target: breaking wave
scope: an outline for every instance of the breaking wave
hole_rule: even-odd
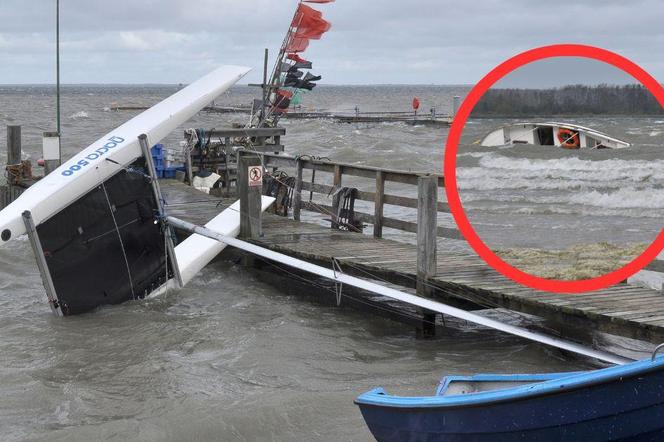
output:
[[[550,211],[566,214],[571,207],[585,206],[611,210],[615,213],[625,209],[624,215],[635,216],[637,212],[632,209],[664,209],[664,160],[634,160],[610,159],[594,161],[577,158],[543,159],[511,158],[494,153],[479,157],[478,167],[462,167],[457,170],[458,184],[463,201],[487,201],[509,203],[544,205],[550,206],[530,209],[536,212]],[[520,210],[512,206],[512,211]]]
[[[650,161],[640,160],[628,161],[616,159],[593,161],[576,158],[550,159],[534,159],[510,158],[500,155],[493,154],[480,157],[479,166],[459,168],[457,172],[459,189],[480,190],[506,189],[561,190],[604,189],[619,189],[629,186],[659,187],[664,185],[664,160],[654,160]]]
[[[85,119],[89,118],[89,114],[87,112],[83,111],[79,111],[69,116],[71,117],[68,118],[75,120],[81,119]]]

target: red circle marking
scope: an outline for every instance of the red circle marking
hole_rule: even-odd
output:
[[[456,159],[459,141],[466,122],[475,105],[488,89],[507,74],[522,66],[538,60],[554,57],[581,57],[598,60],[614,66],[629,74],[639,81],[657,100],[664,108],[664,89],[654,78],[639,66],[626,58],[605,49],[583,45],[571,44],[560,44],[536,48],[520,53],[497,66],[478,82],[469,93],[458,110],[450,129],[446,145],[443,168],[448,204],[460,231],[469,244],[486,263],[505,276],[521,284],[535,289],[559,293],[580,293],[605,288],[625,280],[646,266],[664,249],[664,229],[660,232],[653,242],[636,258],[621,268],[601,276],[584,280],[572,281],[548,279],[532,275],[510,265],[495,254],[479,237],[468,220],[461,202],[457,186],[456,173]]]

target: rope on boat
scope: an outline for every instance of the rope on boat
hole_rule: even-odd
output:
[[[126,253],[124,244],[120,230],[117,223],[112,205],[108,194],[104,182],[101,182],[101,187],[104,193],[111,215],[120,243],[123,257],[125,262],[131,291],[133,300],[137,298],[136,297],[135,292],[133,284],[133,278],[131,273],[130,266]]]

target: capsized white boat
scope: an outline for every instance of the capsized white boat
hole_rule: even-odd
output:
[[[148,147],[157,143],[229,88],[248,72],[249,68],[225,65],[188,86],[122,125],[83,150],[50,174],[30,187],[15,201],[0,212],[0,246],[27,233],[34,251],[51,308],[58,316],[83,313],[105,304],[115,304],[160,293],[168,288],[184,285],[223,249],[224,244],[194,235],[175,247],[170,228],[164,220],[163,202]],[[236,236],[240,226],[239,204],[236,203],[208,223],[207,227],[221,234]],[[262,204],[263,211],[272,203],[272,198],[264,197]]]
[[[620,148],[631,147],[630,143],[617,139],[593,129],[569,123],[551,122],[532,123],[528,122],[521,122],[512,124],[496,129],[485,136],[481,141],[481,146],[501,146],[519,144],[544,145],[556,146],[570,149],[589,148],[599,149],[604,148]]]

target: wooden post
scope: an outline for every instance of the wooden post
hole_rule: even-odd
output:
[[[434,290],[427,284],[429,279],[436,275],[437,256],[437,202],[438,180],[436,175],[418,176],[418,206],[417,251],[417,294],[426,297],[431,295]],[[423,319],[421,326],[417,333],[424,337],[435,335],[435,314],[427,311],[422,311]]]
[[[21,163],[21,126],[13,125],[7,125],[7,165],[16,165]]]
[[[378,170],[376,173],[376,187],[374,205],[374,221],[373,236],[376,238],[382,238],[383,220],[384,199],[385,191],[385,177],[382,171]]]
[[[334,175],[333,188],[335,193],[335,197],[333,198],[333,202],[332,206],[333,210],[331,228],[334,229],[338,229],[339,227],[337,216],[339,212],[339,207],[340,199],[336,193],[341,187],[342,183],[342,178],[343,170],[341,165],[335,164],[334,167]]]
[[[298,159],[297,162],[297,166],[296,181],[293,194],[293,216],[295,221],[300,221],[301,217],[302,194],[303,180],[303,164],[302,160]]]
[[[262,216],[261,203],[262,189],[262,185],[256,185],[250,186],[249,168],[260,167],[261,175],[263,171],[261,160],[258,156],[252,155],[238,151],[238,189],[240,196],[240,217],[241,221],[240,230],[240,237],[245,238],[259,238],[262,234],[261,227]]]
[[[186,179],[189,186],[193,186],[193,172],[192,167],[191,150],[187,148],[187,152],[185,160],[186,162]]]
[[[12,165],[20,164],[22,159],[21,146],[21,126],[13,125],[7,125],[7,166]],[[16,195],[21,193],[22,189],[13,185],[12,181],[8,178],[6,186],[0,186],[0,210],[12,203],[16,197]]]
[[[231,141],[231,137],[225,137],[224,141],[225,159],[226,157],[225,165],[226,167],[223,176],[225,188],[225,196],[230,198],[231,175],[229,158],[232,151]]]

